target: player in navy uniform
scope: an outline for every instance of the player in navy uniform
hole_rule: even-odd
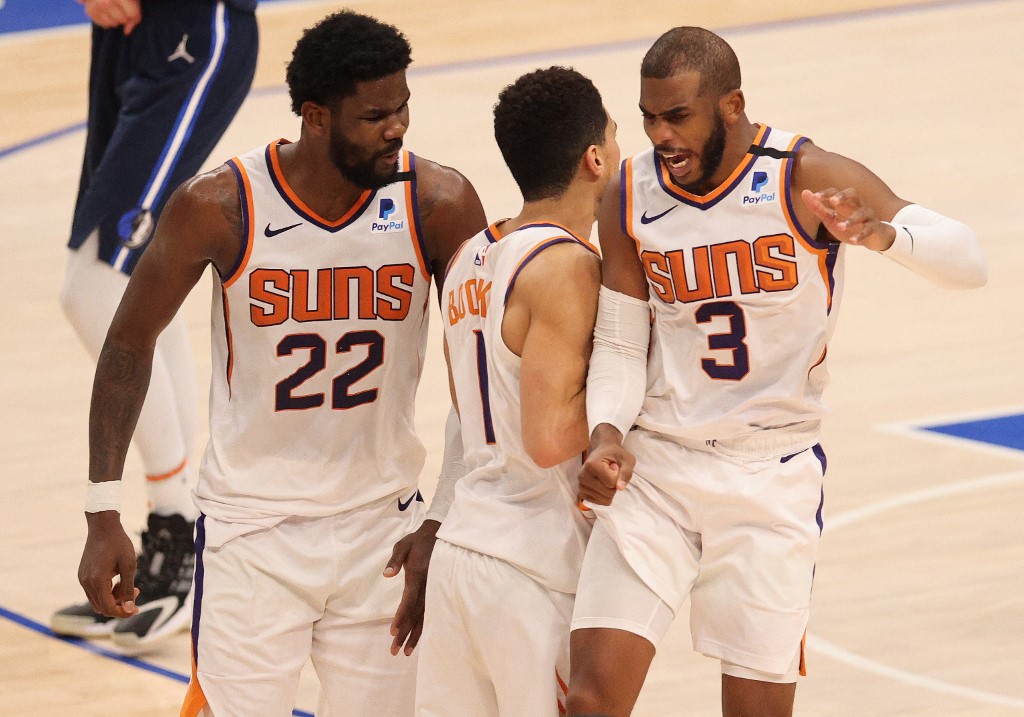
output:
[[[59,301],[90,356],[96,358],[133,269],[146,249],[158,217],[175,186],[196,173],[230,123],[247,94],[255,68],[258,43],[254,0],[85,0],[85,11],[93,22],[87,138],[81,178],[71,232],[67,268]],[[134,437],[145,471],[150,512],[139,558],[140,614],[120,621],[94,613],[88,604],[72,605],[53,614],[51,624],[56,632],[84,637],[109,636],[123,648],[139,650],[188,626],[193,564],[193,530],[197,512],[190,497],[193,471],[189,463],[196,423],[196,384],[193,359],[182,319],[176,317],[157,345],[150,389]]]

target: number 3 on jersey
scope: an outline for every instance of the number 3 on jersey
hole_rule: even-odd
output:
[[[321,393],[295,395],[294,391],[302,384],[326,368],[326,342],[319,334],[291,334],[282,339],[277,346],[277,355],[281,357],[293,355],[296,351],[309,350],[309,360],[292,374],[277,384],[275,390],[275,411],[315,409],[325,403],[325,395]],[[350,387],[382,365],[384,353],[384,337],[375,331],[364,331],[347,332],[337,342],[335,348],[338,354],[351,352],[354,347],[363,345],[367,346],[367,354],[364,360],[333,379],[331,407],[336,410],[343,410],[374,402],[378,395],[378,389],[374,388],[349,394]]]
[[[712,358],[703,358],[700,362],[705,373],[713,379],[739,381],[749,373],[749,359],[748,348],[744,341],[746,334],[745,318],[741,307],[731,301],[717,301],[703,304],[696,310],[695,317],[698,324],[710,323],[715,317],[726,317],[729,321],[729,333],[708,334],[708,347],[712,350],[732,350],[732,364],[723,364]]]

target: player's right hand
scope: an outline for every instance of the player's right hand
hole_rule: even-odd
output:
[[[621,444],[622,437],[618,430],[607,424],[601,424],[594,430],[590,451],[579,475],[579,497],[581,501],[604,506],[610,505],[617,491],[625,489],[632,476],[636,458]]]
[[[140,0],[83,0],[86,13],[92,22],[100,27],[107,29],[115,27],[123,26],[123,32],[127,37],[141,21],[142,17]]]
[[[115,618],[126,618],[139,612],[134,600],[140,592],[134,585],[136,558],[134,546],[121,525],[119,513],[114,510],[86,514],[89,530],[78,573],[79,580],[93,609],[100,614]],[[111,584],[114,577],[119,577],[119,582]]]

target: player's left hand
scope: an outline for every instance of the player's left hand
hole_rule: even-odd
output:
[[[412,654],[421,636],[423,625],[427,573],[431,555],[440,523],[434,520],[425,520],[419,529],[403,538],[395,544],[392,556],[384,570],[384,577],[393,578],[405,567],[405,585],[401,600],[390,627],[390,634],[394,637],[390,653],[397,656],[404,646],[404,653],[407,657]]]
[[[884,251],[890,247],[895,239],[895,229],[879,220],[874,211],[869,207],[863,204],[855,189],[848,188],[841,191],[830,188],[819,192],[803,191],[802,198],[807,207],[816,215],[828,231],[838,240],[848,244],[862,246],[875,251]]]

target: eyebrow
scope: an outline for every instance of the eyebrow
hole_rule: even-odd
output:
[[[660,113],[654,113],[644,107],[642,103],[639,103],[639,108],[642,113],[657,116],[663,116],[677,113],[688,110],[689,106],[685,103],[674,106]]]
[[[390,108],[373,105],[364,108],[361,114],[390,114],[399,110],[403,106],[407,104],[411,98],[411,90],[402,102],[395,108]]]

